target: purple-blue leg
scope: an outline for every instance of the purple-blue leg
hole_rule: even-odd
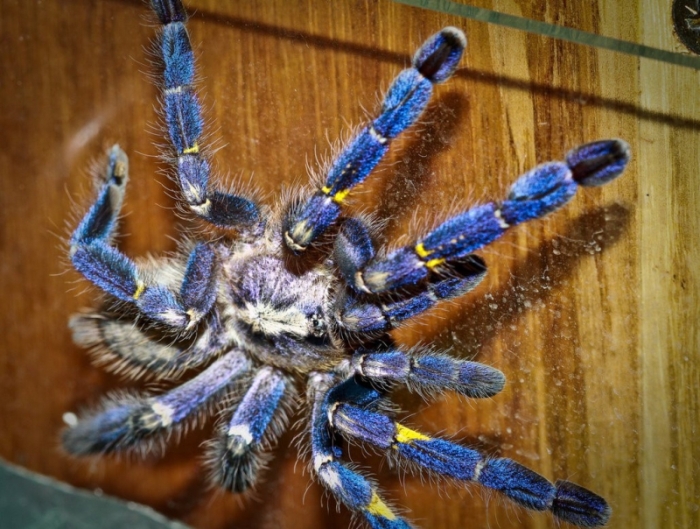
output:
[[[380,115],[360,131],[358,135],[343,149],[330,168],[324,186],[310,198],[291,210],[286,217],[283,228],[286,244],[293,252],[301,252],[322,234],[340,215],[340,207],[351,189],[363,181],[388,151],[390,142],[418,119],[429,101],[434,84],[446,81],[456,69],[466,45],[466,38],[458,28],[447,27],[427,40],[415,54],[411,68],[403,71],[396,78],[385,96]]]
[[[153,375],[160,379],[171,379],[180,377],[184,371],[200,366],[233,347],[234,343],[222,328],[217,314],[213,311],[206,317],[206,323],[188,348],[179,343],[173,343],[172,336],[164,337],[150,333],[128,319],[115,319],[109,315],[95,314],[79,314],[72,317],[69,323],[76,344],[89,348],[96,362],[110,371],[136,379],[144,375]]]
[[[367,293],[381,293],[421,282],[434,270],[445,264],[462,258],[502,236],[508,228],[532,219],[540,218],[560,208],[573,198],[579,186],[595,186],[607,183],[621,174],[629,161],[629,146],[621,140],[605,140],[580,146],[568,153],[565,162],[551,162],[540,165],[522,176],[514,183],[506,200],[500,203],[494,202],[475,207],[446,221],[426,236],[414,246],[406,246],[391,253],[387,257],[370,261],[356,278],[357,287]]]
[[[357,295],[362,293],[357,281],[361,279],[361,270],[376,256],[368,227],[358,218],[349,218],[342,224],[337,235],[333,255],[334,261],[346,283],[354,290],[356,294],[349,294],[340,300],[340,305],[337,310],[337,321],[344,330],[357,333],[373,333],[387,331],[395,327],[400,323],[427,310],[441,300],[446,300],[460,296],[476,287],[486,274],[486,267],[482,258],[472,255],[446,267],[442,276],[424,285],[417,291],[401,294],[402,299],[384,302],[371,296]]]
[[[610,517],[611,509],[603,498],[586,489],[568,481],[559,481],[553,484],[535,472],[507,458],[487,458],[477,451],[443,439],[433,438],[408,428],[386,416],[370,409],[340,402],[329,410],[331,427],[350,440],[369,444],[380,449],[388,451],[395,457],[417,468],[460,481],[472,481],[502,493],[511,500],[527,508],[540,511],[549,510],[559,518],[573,524],[586,527],[595,527],[605,525]]]
[[[242,197],[223,192],[212,187],[209,182],[211,170],[209,162],[202,154],[198,142],[202,136],[203,122],[200,103],[193,87],[195,76],[195,62],[188,33],[185,26],[186,12],[180,0],[152,0],[152,6],[163,26],[160,42],[160,50],[164,68],[163,75],[163,112],[170,140],[177,158],[177,180],[184,199],[191,210],[201,218],[218,227],[233,228],[254,233],[259,231],[263,223],[257,205]]]
[[[145,315],[154,320],[179,330],[191,328],[209,312],[215,300],[216,290],[215,256],[213,251],[207,244],[199,243],[192,250],[185,268],[182,284],[178,293],[172,292],[170,288],[149,279],[148,274],[110,244],[114,235],[128,177],[128,160],[125,154],[118,146],[113,146],[109,154],[106,181],[100,190],[96,200],[73,233],[70,242],[70,258],[75,268],[98,287],[121,301],[133,304]]]
[[[154,435],[177,428],[201,414],[206,413],[219,396],[229,388],[235,380],[250,369],[250,362],[242,352],[234,350],[213,363],[198,375],[186,383],[156,397],[123,396],[106,401],[101,410],[81,418],[76,425],[64,431],[63,438],[63,445],[68,452],[75,455],[85,455],[109,452],[139,447],[144,442],[148,442]]]
[[[486,267],[484,261],[478,256],[473,255],[451,265],[449,271],[454,277],[438,278],[424,285],[423,291],[401,296],[406,298],[389,302],[381,302],[368,296],[357,297],[352,295],[343,300],[343,305],[338,312],[338,323],[345,330],[358,333],[373,333],[390,330],[405,321],[427,310],[440,301],[454,298],[462,295],[470,291],[478,285],[486,274]]]
[[[370,231],[367,225],[360,218],[348,218],[340,227],[334,244],[333,259],[346,283],[355,289],[356,276],[376,255]]]
[[[334,388],[335,381],[332,375],[319,373],[310,375],[308,389],[308,399],[312,405],[311,438],[311,446],[314,470],[321,484],[328,490],[353,513],[362,515],[373,529],[410,529],[408,523],[396,514],[380,497],[374,484],[358,472],[352,470],[338,461],[342,454],[341,449],[333,443],[333,437],[328,422],[329,412],[333,403],[341,397],[346,384]],[[369,394],[366,398],[372,400],[380,397],[374,394],[371,390],[367,390]],[[340,395],[333,394],[341,391]]]
[[[210,461],[216,481],[232,492],[242,492],[254,485],[268,458],[265,452],[285,429],[287,418],[284,402],[289,400],[292,388],[286,376],[281,372],[268,366],[258,372],[242,400],[238,404],[230,421],[226,424],[221,436],[216,440],[212,450]]]
[[[480,363],[452,358],[448,355],[431,352],[403,351],[396,349],[380,352],[361,349],[354,354],[351,361],[352,367],[355,373],[372,381],[399,383],[408,386],[410,390],[425,394],[435,394],[446,390],[450,390],[472,398],[486,398],[497,394],[504,388],[505,377],[499,370]]]

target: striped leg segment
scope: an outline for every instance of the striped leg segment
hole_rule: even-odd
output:
[[[136,379],[143,375],[152,374],[161,379],[177,378],[186,370],[201,366],[233,346],[233,341],[227,336],[219,321],[217,314],[213,310],[207,318],[206,324],[189,347],[173,342],[171,337],[157,337],[128,319],[115,319],[107,315],[95,314],[81,314],[72,316],[69,323],[75,343],[87,348],[92,348],[92,354],[98,364],[103,365],[110,371]]]
[[[585,527],[602,526],[608,521],[611,511],[608,505],[601,497],[571,482],[559,481],[554,485],[535,472],[509,459],[503,458],[488,459],[475,450],[438,438],[432,438],[403,426],[383,414],[341,402],[330,411],[330,422],[332,427],[350,440],[368,443],[383,450],[389,450],[398,457],[421,469],[425,469],[438,475],[462,481],[473,481],[502,493],[513,501],[527,508],[540,511],[549,510],[562,520]]]
[[[458,263],[453,263],[449,270],[455,277],[442,278],[426,284],[424,290],[398,301],[382,303],[375,300],[351,296],[344,301],[344,305],[339,312],[338,322],[346,330],[359,333],[373,333],[381,331],[387,331],[397,326],[402,322],[411,318],[429,309],[442,300],[448,300],[462,295],[470,291],[480,283],[486,274],[486,267],[484,262],[479,256],[472,255]]]
[[[385,258],[372,260],[360,273],[357,282],[366,292],[380,293],[417,283],[425,279],[431,271],[448,262],[462,258],[502,236],[508,228],[529,220],[542,217],[560,208],[573,198],[579,186],[597,186],[608,182],[620,175],[629,161],[629,146],[621,140],[606,140],[580,146],[567,154],[566,162],[553,162],[542,164],[522,176],[514,183],[506,200],[500,203],[489,203],[475,207],[445,222],[416,244],[398,249]]]
[[[211,462],[216,481],[232,492],[243,492],[256,482],[259,472],[267,461],[263,450],[276,440],[280,433],[285,429],[287,420],[284,402],[290,398],[291,385],[282,372],[270,367],[265,367],[258,372],[246,394],[237,406],[233,415],[213,447]]]
[[[202,156],[198,142],[202,134],[203,122],[200,103],[193,87],[195,72],[194,56],[185,24],[187,17],[186,12],[180,0],[152,0],[152,6],[163,26],[160,44],[160,50],[164,65],[163,80],[163,111],[170,140],[177,156],[177,178],[182,194],[190,209],[201,218],[218,227],[257,231],[263,223],[257,206],[249,200],[211,188],[209,181],[211,170],[209,162]]]
[[[340,448],[334,445],[331,431],[328,424],[329,411],[335,399],[341,397],[348,384],[342,384],[332,389],[333,381],[332,376],[324,374],[314,374],[309,379],[308,397],[313,404],[311,434],[314,471],[322,485],[326,488],[341,502],[354,513],[361,514],[373,529],[410,529],[408,523],[400,517],[382,500],[375,485],[361,474],[350,469],[337,460],[342,454]],[[369,399],[377,399],[379,394],[372,394],[370,389]],[[360,399],[360,394],[354,396]]]
[[[183,425],[188,419],[192,419],[207,411],[208,406],[240,376],[251,368],[246,356],[238,351],[232,351],[213,363],[200,374],[181,386],[156,397],[142,397],[130,396],[113,399],[105,403],[102,410],[84,417],[74,426],[63,432],[63,445],[67,451],[75,455],[86,455],[134,448],[155,435]]]
[[[380,352],[364,350],[357,351],[352,358],[352,366],[355,373],[370,380],[394,382],[407,385],[411,390],[426,394],[434,394],[446,390],[450,390],[472,398],[486,398],[497,394],[503,389],[505,382],[504,374],[496,369],[480,363],[456,359],[444,354],[429,352],[407,352],[396,349]]]
[[[327,229],[340,216],[340,206],[352,188],[361,183],[376,166],[388,150],[390,141],[415,122],[421,114],[429,101],[434,84],[446,81],[456,68],[466,45],[466,38],[459,29],[448,27],[430,38],[415,54],[412,67],[399,74],[385,96],[380,115],[362,130],[342,151],[330,168],[324,186],[305,202],[292,209],[285,220],[284,231],[286,244],[294,252],[303,251]]]

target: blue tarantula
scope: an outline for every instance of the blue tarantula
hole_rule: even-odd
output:
[[[442,477],[481,484],[532,510],[549,510],[558,518],[583,527],[605,525],[611,510],[603,498],[567,480],[553,483],[511,459],[488,457],[473,449],[416,431],[392,419],[389,391],[399,383],[427,396],[447,389],[474,398],[494,396],[506,383],[502,372],[482,364],[458,359],[426,348],[406,350],[393,343],[389,330],[443,300],[462,295],[477,285],[487,272],[484,261],[472,253],[498,238],[512,226],[546,215],[570,201],[580,186],[598,186],[622,173],[629,159],[628,145],[619,140],[604,140],[580,146],[567,154],[566,161],[541,164],[517,179],[505,200],[476,206],[447,220],[413,244],[390,251],[376,251],[368,221],[341,215],[344,198],[369,174],[387,152],[391,141],[418,119],[427,104],[434,86],[447,80],[457,67],[467,41],[460,30],[449,26],[427,40],[414,55],[412,66],[399,74],[387,92],[379,114],[347,143],[330,167],[321,188],[274,211],[224,191],[210,181],[210,163],[198,144],[203,128],[200,105],[194,89],[195,61],[185,24],[187,16],[180,0],[151,0],[162,27],[159,45],[163,66],[163,113],[171,145],[176,181],[187,210],[219,230],[211,239],[186,244],[181,256],[137,264],[112,245],[128,177],[128,157],[116,146],[110,151],[104,184],[70,239],[70,257],[74,267],[110,298],[101,312],[77,315],[70,322],[77,343],[96,349],[101,361],[136,375],[149,372],[164,380],[177,380],[194,369],[191,379],[159,395],[118,395],[107,399],[99,410],[82,417],[64,433],[63,444],[71,454],[84,455],[130,450],[148,451],[154,439],[161,439],[217,407],[225,414],[215,440],[211,442],[209,463],[215,480],[229,491],[242,492],[254,485],[297,400],[309,408],[308,433],[313,473],[324,488],[375,529],[409,528],[409,524],[388,506],[371,480],[342,462],[344,439],[384,451],[396,462]],[[320,260],[317,255],[327,246],[318,239],[330,229],[335,245]],[[305,396],[296,398],[295,386],[305,381]],[[319,250],[302,255],[312,244]]]

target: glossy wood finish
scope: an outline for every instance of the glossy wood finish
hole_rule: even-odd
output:
[[[422,124],[395,145],[390,158],[356,195],[354,210],[373,209],[389,220],[385,239],[395,241],[413,224],[421,227],[487,197],[499,198],[515,176],[541,161],[560,158],[572,145],[602,137],[622,137],[632,144],[634,159],[624,177],[611,185],[582,193],[571,206],[542,222],[520,227],[484,252],[491,274],[476,292],[430,313],[396,335],[405,344],[425,342],[503,369],[509,382],[503,393],[487,401],[464,401],[450,395],[427,406],[409,393],[400,393],[401,406],[415,413],[410,422],[429,432],[442,432],[519,461],[552,478],[572,479],[608,497],[615,513],[610,527],[700,527],[700,482],[698,334],[700,113],[697,72],[407,7],[388,2],[286,0],[226,2],[192,0],[191,37],[198,47],[201,82],[219,171],[227,181],[240,177],[266,193],[266,202],[307,177],[306,165],[331,155],[330,143],[359,121],[422,39],[447,23],[465,28],[470,42],[464,64],[451,82],[439,88]],[[147,504],[200,528],[345,527],[348,513],[320,507],[322,494],[297,459],[288,434],[253,502],[208,491],[197,460],[206,432],[194,433],[160,460],[87,462],[68,459],[57,446],[63,413],[88,404],[122,382],[90,365],[86,353],[72,344],[66,324],[68,315],[91,304],[94,294],[65,263],[64,236],[90,193],[88,168],[116,141],[131,155],[131,174],[121,246],[130,256],[173,250],[179,231],[157,152],[156,89],[142,72],[152,70],[144,54],[154,30],[143,22],[144,4],[125,0],[69,0],[60,2],[0,0],[0,136],[0,291],[5,299],[0,351],[0,457],[70,482]],[[550,515],[527,513],[477,489],[446,486],[440,493],[415,477],[400,478],[384,465],[378,475],[391,497],[412,510],[411,518],[424,527],[555,527]],[[480,5],[674,50],[661,2],[593,1],[583,8],[576,2],[485,1]]]

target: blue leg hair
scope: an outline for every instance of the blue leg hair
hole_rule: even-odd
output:
[[[479,256],[471,255],[466,259],[462,259],[460,263],[453,263],[450,270],[456,277],[441,278],[426,284],[423,291],[409,295],[402,300],[383,303],[364,297],[349,296],[343,300],[344,305],[340,308],[338,316],[338,323],[344,330],[360,333],[371,333],[389,330],[396,327],[402,322],[411,318],[427,310],[440,301],[454,298],[469,292],[481,282],[486,273],[486,267],[484,262]]]
[[[321,235],[339,216],[341,205],[352,188],[363,181],[388,151],[390,142],[418,119],[429,101],[434,84],[443,82],[451,76],[458,64],[466,44],[466,38],[458,28],[447,27],[433,36],[422,45],[413,58],[412,68],[402,71],[396,78],[386,94],[379,116],[363,129],[341,152],[331,166],[322,189],[288,213],[283,228],[287,246],[294,252],[302,251]]]
[[[335,240],[333,255],[335,264],[336,264],[343,278],[348,285],[354,287],[356,279],[356,275],[375,257],[375,251],[371,236],[368,228],[363,221],[357,218],[349,218],[341,225]]]
[[[333,395],[348,385],[333,388],[333,378],[331,374],[311,374],[309,379],[308,398],[313,405],[311,427],[311,437],[312,455],[314,470],[321,484],[326,488],[353,513],[362,515],[373,529],[410,529],[408,523],[396,514],[381,498],[375,485],[361,474],[347,467],[337,460],[343,453],[334,443],[328,421],[330,406],[334,399]],[[370,401],[380,396],[367,389]],[[361,394],[355,397],[362,398]]]
[[[250,363],[246,356],[238,351],[232,351],[213,363],[197,376],[186,383],[156,397],[140,397],[128,396],[114,399],[106,403],[103,410],[81,418],[76,425],[64,431],[62,440],[65,449],[76,456],[109,452],[138,447],[141,443],[154,435],[181,425],[187,420],[206,410],[208,406],[240,376],[250,369]]]
[[[508,228],[527,221],[545,216],[566,204],[575,194],[579,186],[597,186],[608,182],[620,175],[629,161],[629,146],[621,140],[605,140],[580,146],[567,154],[566,162],[551,162],[540,165],[522,176],[514,183],[506,200],[500,203],[489,203],[475,207],[443,223],[414,246],[408,246],[398,249],[382,259],[372,259],[360,273],[355,275],[355,287],[365,292],[379,293],[418,283],[428,277],[430,272],[444,264],[463,257],[501,237]]]
[[[211,247],[200,242],[191,251],[180,290],[177,295],[165,286],[147,281],[144,272],[130,259],[110,245],[115,231],[128,177],[128,160],[125,153],[117,146],[110,149],[106,181],[99,192],[96,200],[73,233],[70,242],[70,257],[75,268],[97,286],[107,293],[122,301],[134,304],[142,313],[159,322],[177,329],[189,329],[199,322],[212,308],[216,294],[215,256]]]
[[[393,382],[407,385],[412,390],[425,394],[432,394],[447,390],[453,391],[472,398],[484,398],[493,396],[500,392],[505,384],[505,377],[499,370],[480,363],[456,359],[444,354],[429,352],[407,352],[396,349],[379,352],[361,349],[354,354],[351,361],[352,367],[355,373],[372,381]]]
[[[160,51],[164,66],[163,77],[163,111],[170,140],[177,157],[177,180],[183,196],[189,207],[196,215],[218,227],[258,231],[263,223],[257,206],[247,199],[210,188],[209,181],[211,170],[209,162],[202,156],[198,142],[202,134],[203,126],[200,103],[193,87],[195,75],[195,62],[188,33],[185,26],[186,12],[180,0],[152,0],[152,6],[163,26],[160,44]]]
[[[208,363],[211,359],[232,348],[235,344],[226,334],[219,320],[219,315],[214,311],[207,316],[206,323],[189,347],[173,341],[171,336],[164,337],[154,335],[128,319],[115,319],[109,315],[95,314],[81,314],[73,316],[69,322],[74,342],[83,347],[92,349],[92,353],[98,363],[105,366],[108,370],[120,374],[125,374],[132,378],[138,378],[143,375],[153,375],[160,379],[177,378],[185,371]]]
[[[282,406],[285,395],[289,397],[289,382],[282,372],[271,367],[265,367],[258,372],[246,394],[237,406],[233,415],[219,439],[215,443],[211,460],[216,481],[222,484],[225,488],[234,492],[243,492],[256,482],[259,472],[266,462],[263,443],[269,444],[274,441],[283,430],[286,422],[285,411]]]
[[[380,413],[345,403],[339,402],[329,410],[331,427],[350,440],[368,443],[383,450],[388,450],[397,457],[421,469],[460,481],[472,481],[500,492],[513,501],[527,508],[540,511],[549,510],[562,520],[585,527],[603,526],[608,520],[612,510],[601,497],[571,482],[559,481],[554,485],[535,472],[509,459],[503,458],[487,458],[477,451],[443,439],[432,438],[408,428]]]

